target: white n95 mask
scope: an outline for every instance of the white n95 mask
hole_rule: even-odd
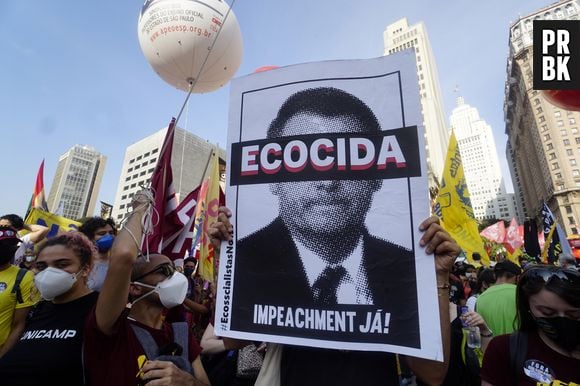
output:
[[[77,280],[77,276],[80,271],[73,274],[58,268],[49,267],[35,275],[34,281],[37,288],[44,299],[51,301],[55,298],[69,291]]]
[[[186,297],[188,286],[188,280],[184,275],[178,272],[174,272],[172,276],[154,286],[138,282],[133,282],[135,284],[154,289],[133,301],[133,304],[147,296],[155,292],[159,294],[160,301],[164,307],[169,309],[182,304]]]

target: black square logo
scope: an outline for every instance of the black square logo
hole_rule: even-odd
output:
[[[533,88],[539,90],[553,89],[551,90],[580,89],[580,20],[534,20],[533,25]]]

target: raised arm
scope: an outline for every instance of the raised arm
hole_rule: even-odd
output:
[[[116,237],[112,247],[109,268],[98,299],[96,309],[96,320],[98,328],[105,334],[111,334],[116,321],[124,310],[126,306],[128,299],[132,268],[139,254],[142,237],[142,221],[145,213],[150,204],[150,199],[144,194],[139,192],[134,195],[132,204],[134,209],[124,226],[119,232]]]
[[[449,273],[455,260],[459,254],[461,250],[457,244],[453,239],[439,224],[439,219],[434,216],[424,221],[420,226],[420,230],[424,232],[420,242],[427,254],[435,253],[435,259],[436,277],[438,289],[439,313],[442,336],[444,358],[444,362],[439,362],[412,357],[405,357],[410,368],[416,376],[428,385],[440,385],[445,377],[449,363],[450,343],[450,322],[449,315],[448,282]]]
[[[43,240],[47,235],[49,231],[48,227],[37,224],[24,224],[23,228],[21,229],[29,231],[28,237],[31,242],[35,244]]]

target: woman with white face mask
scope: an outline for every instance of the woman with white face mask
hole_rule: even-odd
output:
[[[76,232],[70,232],[50,239],[40,245],[34,267],[36,272],[35,284],[43,299],[33,310],[20,340],[0,361],[0,377],[2,384],[11,385],[53,384],[64,385],[82,385],[84,377],[82,362],[82,349],[85,318],[96,302],[98,295],[87,287],[87,280],[96,251],[94,246],[83,234]]]

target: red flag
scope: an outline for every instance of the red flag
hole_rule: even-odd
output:
[[[47,212],[49,211],[45,198],[43,178],[44,164],[44,158],[40,166],[38,171],[32,196],[27,211],[26,218],[32,208],[37,208]]]
[[[512,253],[519,248],[524,244],[523,239],[520,235],[518,228],[519,228],[518,224],[515,218],[512,219],[506,233],[506,237],[504,243],[503,243],[507,250]]]
[[[168,128],[156,167],[151,178],[151,187],[154,197],[154,213],[152,214],[153,232],[143,240],[142,249],[145,253],[161,253],[165,229],[171,229],[171,225],[166,225],[168,217],[167,215],[173,212],[177,208],[177,203],[173,180],[171,161],[175,127],[175,118],[172,118]]]
[[[496,223],[484,229],[480,234],[482,236],[488,239],[497,243],[503,243],[505,236],[505,227],[504,222],[501,220]]]
[[[187,195],[180,203],[177,208],[166,217],[166,229],[164,229],[164,236],[162,252],[165,256],[168,256],[171,260],[182,259],[191,248],[194,235],[193,230],[195,223],[195,215],[196,206],[200,190],[200,186]]]

